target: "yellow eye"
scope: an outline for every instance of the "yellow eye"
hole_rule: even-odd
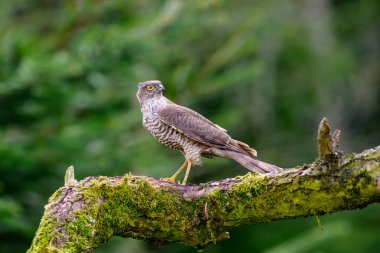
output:
[[[154,86],[150,85],[145,88],[149,91],[152,91],[154,88]]]

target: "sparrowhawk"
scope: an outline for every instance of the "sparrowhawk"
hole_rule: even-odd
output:
[[[161,82],[157,80],[153,80],[138,84],[138,91],[136,95],[140,105],[143,118],[143,126],[161,143],[171,148],[178,150],[185,156],[186,160],[176,173],[171,177],[166,180],[174,182],[179,173],[187,166],[186,174],[181,184],[185,185],[192,165],[202,165],[201,157],[226,157],[234,160],[250,170],[261,174],[278,172],[282,169],[274,165],[260,161],[256,158],[257,152],[244,143],[233,139],[227,134],[226,130],[217,125],[198,113],[188,108],[176,104],[162,95],[165,89]]]

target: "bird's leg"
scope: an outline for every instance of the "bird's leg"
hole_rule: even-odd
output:
[[[187,179],[189,175],[191,169],[192,163],[189,161],[187,161],[187,168],[185,176],[183,180],[182,185],[186,185]]]
[[[165,178],[165,181],[174,182],[175,182],[176,177],[181,173],[183,169],[187,166],[188,162],[187,159],[183,164],[172,177],[168,178]]]

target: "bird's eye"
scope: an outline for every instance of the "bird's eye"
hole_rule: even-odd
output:
[[[149,91],[152,91],[154,88],[154,86],[150,85],[145,88]]]

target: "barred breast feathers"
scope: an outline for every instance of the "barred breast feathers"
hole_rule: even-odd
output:
[[[162,122],[159,118],[157,114],[158,110],[166,105],[170,101],[163,97],[160,99],[154,99],[145,101],[141,106],[141,110],[143,115],[143,124],[146,129],[161,143],[171,148],[183,150],[183,146],[186,142],[185,137],[175,129]]]

